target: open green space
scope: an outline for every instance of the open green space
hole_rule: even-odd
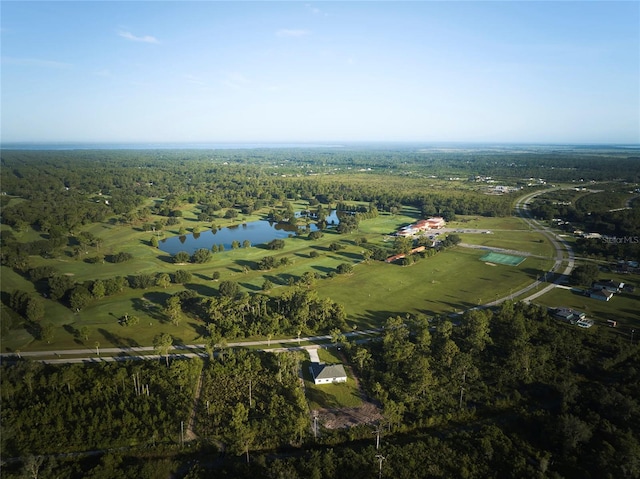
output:
[[[623,327],[640,327],[640,294],[637,289],[632,293],[626,292],[618,293],[609,301],[599,300],[585,296],[580,288],[570,289],[556,288],[540,297],[536,298],[535,303],[551,307],[566,307],[585,312],[588,318],[594,319],[605,325],[607,320],[615,320]],[[637,275],[634,277],[630,276],[626,278],[627,281],[636,284],[640,283],[640,279]]]
[[[315,385],[311,374],[309,370],[310,365],[310,361],[302,361],[302,370],[305,387],[305,392],[310,410],[339,408],[346,407],[359,407],[362,403],[362,398],[357,383],[352,374],[351,368],[345,365],[345,370],[348,378],[346,383],[328,384]],[[321,362],[329,364],[343,364],[341,357],[334,348],[329,348],[325,349],[319,348],[318,353]]]
[[[573,307],[597,321],[591,330],[549,319],[547,308],[510,300],[491,310],[468,310],[519,292],[550,269],[557,254],[549,240],[521,219],[510,216],[518,196],[533,197],[548,186],[529,178],[570,185],[578,173],[587,187],[603,193],[565,192],[529,203],[529,212],[540,221],[569,217],[577,229],[638,237],[637,209],[608,210],[625,205],[638,184],[638,164],[626,151],[565,152],[555,146],[545,154],[521,146],[503,152],[419,150],[407,146],[400,151],[350,148],[234,151],[82,151],[2,152],[3,191],[21,200],[0,200],[2,253],[2,351],[11,353],[2,364],[3,448],[10,477],[239,477],[548,477],[636,477],[638,466],[625,458],[637,450],[638,340],[640,292],[618,294],[607,304],[561,286],[535,301],[541,305]],[[321,215],[334,208],[345,211],[341,227],[285,239],[282,244],[244,246],[176,260],[152,245],[161,239],[269,218],[288,232],[298,210],[315,210]],[[637,244],[609,244],[569,237],[579,264],[585,258],[597,259],[601,275],[638,285],[638,276],[608,275],[612,264],[638,258]],[[386,256],[407,253],[427,241],[398,240],[393,234],[400,227],[436,214],[447,218],[448,229],[437,233],[439,242],[389,265]],[[303,348],[317,347],[320,362],[344,364],[348,382],[315,386]],[[162,354],[161,360],[102,362],[112,346],[145,346],[145,355]],[[336,343],[337,333],[384,327],[368,337],[383,340]],[[483,260],[488,248],[527,259],[513,266]],[[313,427],[316,409],[321,419],[342,416],[348,429],[327,426],[316,437]],[[173,459],[152,474],[130,466],[148,457]],[[83,358],[97,364],[44,365],[38,359]],[[101,448],[106,454],[75,459],[65,453]],[[495,183],[519,188],[502,196],[486,194]],[[383,419],[380,452],[375,447],[372,423]],[[603,328],[604,319],[617,319],[618,328]],[[536,283],[520,300],[546,286]],[[194,351],[207,359],[185,360]],[[376,453],[386,457],[380,473]],[[566,252],[560,272],[570,263]],[[180,345],[202,344],[190,351]]]
[[[282,158],[235,166],[208,158],[192,161],[189,181],[185,182],[186,166],[150,157],[126,166],[118,160],[111,166],[121,168],[139,188],[134,192],[113,181],[106,186],[99,185],[87,174],[87,189],[61,188],[62,194],[50,194],[61,202],[40,197],[17,178],[7,177],[25,192],[24,198],[7,200],[1,208],[9,223],[1,226],[15,244],[47,242],[53,225],[48,212],[65,226],[56,233],[66,242],[40,254],[30,254],[23,275],[16,273],[21,267],[2,266],[3,318],[2,351],[95,347],[151,345],[159,333],[170,333],[175,344],[200,343],[208,337],[206,312],[190,310],[172,323],[164,307],[171,295],[186,291],[195,293],[199,299],[217,298],[222,282],[237,282],[241,294],[265,294],[274,300],[296,288],[305,287],[323,300],[330,299],[345,308],[347,329],[378,327],[390,316],[421,313],[430,316],[459,312],[509,295],[530,284],[551,267],[555,252],[549,240],[519,218],[508,215],[516,195],[499,197],[484,194],[488,185],[467,180],[469,176],[422,164],[424,158],[410,165],[361,155],[358,170],[349,163],[322,166],[323,174],[312,177],[299,174],[299,165],[281,163]],[[271,251],[260,245],[213,253],[209,262],[176,264],[169,255],[151,246],[151,240],[251,222],[292,207],[294,211],[313,210],[321,202],[326,212],[340,204],[365,210],[375,204],[376,218],[361,220],[356,231],[343,235],[328,229],[321,238],[311,240],[305,235],[287,238],[282,249]],[[465,243],[528,253],[527,260],[517,266],[489,265],[480,260],[485,250],[456,246],[407,266],[368,259],[368,250],[383,248],[382,254],[392,254],[397,229],[434,213],[452,218],[447,226]],[[174,274],[181,269],[193,275],[184,283],[125,290],[103,297],[93,296],[77,310],[45,296],[50,290],[44,279],[35,284],[28,280],[28,269],[46,265],[89,289],[95,280],[121,277],[131,281],[138,275]],[[55,333],[47,340],[37,339],[40,329],[9,308],[11,293],[21,290],[43,302],[45,313],[41,323],[52,327]],[[586,193],[562,190],[553,201],[572,201]],[[258,270],[258,262],[271,255],[279,265],[269,270]],[[112,263],[102,257],[128,252],[133,258],[121,263]],[[65,153],[58,159],[71,167],[84,161]],[[35,152],[31,169],[55,161],[51,158],[38,158]],[[134,325],[122,326],[119,319],[132,314],[140,320]],[[117,211],[106,207],[106,198],[114,206],[119,200],[128,206]],[[56,193],[59,179],[52,173],[48,188]],[[335,274],[344,263],[353,268],[348,274]],[[244,339],[245,330],[240,329],[229,341]],[[490,233],[455,233],[466,228]],[[17,206],[24,218],[8,214]],[[261,333],[256,329],[246,334],[253,340]],[[622,301],[620,315],[631,315]],[[73,217],[77,207],[85,216]],[[19,170],[22,158],[12,160]],[[300,285],[302,277],[311,278],[304,286]],[[160,225],[156,231],[149,231],[151,225]],[[301,227],[311,220],[299,219]],[[86,232],[94,239],[82,240]],[[48,211],[40,218],[38,211]]]
[[[455,220],[448,223],[447,228],[485,229],[483,230],[498,230],[504,232],[523,230],[530,230],[530,228],[522,219],[513,216],[501,217],[486,217],[474,215],[458,215]]]
[[[329,229],[318,241],[300,237],[287,239],[282,250],[270,251],[258,245],[213,254],[211,262],[203,264],[172,264],[168,255],[148,245],[150,234],[129,226],[94,225],[89,229],[102,239],[101,251],[129,251],[134,257],[129,262],[88,264],[80,258],[65,257],[52,259],[33,257],[34,265],[53,265],[60,273],[68,275],[78,282],[139,274],[173,273],[180,268],[192,273],[192,280],[184,285],[172,284],[165,289],[156,287],[140,290],[126,288],[123,292],[91,302],[77,313],[55,301],[46,300],[46,321],[57,327],[50,344],[36,339],[21,327],[2,335],[3,350],[14,350],[93,347],[96,341],[103,347],[151,345],[154,337],[162,332],[171,334],[176,344],[201,342],[206,334],[203,321],[187,316],[177,325],[171,324],[163,312],[164,303],[169,296],[187,288],[203,296],[216,296],[220,281],[236,281],[243,290],[251,293],[260,292],[265,279],[274,284],[268,295],[278,296],[305,272],[314,272],[318,277],[314,286],[320,296],[332,299],[345,307],[349,328],[377,327],[391,315],[411,312],[432,315],[460,311],[494,300],[528,284],[551,265],[551,261],[533,257],[516,268],[486,265],[477,260],[484,252],[459,247],[419,261],[410,268],[371,260],[364,264],[362,253],[365,247],[391,247],[394,239],[388,235],[401,226],[415,221],[418,211],[406,207],[400,214],[382,214],[374,219],[362,221],[357,232],[341,235]],[[513,232],[522,237],[507,244],[504,235],[474,235],[489,238],[493,245],[510,246],[539,253],[541,246],[533,232]],[[3,290],[10,292],[17,289],[33,291],[33,283],[3,266]],[[254,265],[265,256],[289,259],[289,265],[266,271],[255,270]],[[517,218],[475,218],[472,223],[479,228],[521,223]],[[342,263],[354,264],[353,274],[326,278]],[[140,320],[135,326],[121,326],[117,320],[126,314],[136,315]],[[88,339],[79,336],[80,328],[89,327]],[[328,245],[337,242],[345,247],[334,252]],[[211,279],[214,272],[221,274],[217,281]],[[315,250],[317,257],[309,256]]]
[[[527,257],[509,255],[500,253],[490,252],[481,257],[480,260],[485,262],[496,263],[511,266],[516,266],[523,262]]]
[[[352,275],[340,276],[318,284],[318,293],[344,305],[349,318],[348,323],[358,327],[372,327],[380,324],[390,316],[412,313],[422,313],[430,316],[462,311],[507,295],[533,282],[538,276],[552,265],[552,261],[533,257],[518,266],[488,265],[478,260],[485,251],[457,247],[438,254],[434,257],[423,259],[408,267],[378,262],[361,263],[355,268]]]
[[[525,231],[492,231],[492,234],[462,233],[458,233],[463,243],[500,248],[522,252],[527,252],[535,255],[552,256],[554,253],[554,249],[549,240],[540,233]]]

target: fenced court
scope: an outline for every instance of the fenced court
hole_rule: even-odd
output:
[[[516,266],[522,263],[526,258],[522,256],[516,256],[493,252],[489,252],[481,257],[480,260],[490,263],[495,263],[513,266]]]

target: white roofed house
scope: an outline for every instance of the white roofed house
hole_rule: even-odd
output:
[[[315,384],[320,384],[341,383],[347,381],[347,376],[343,365],[339,364],[324,364],[312,362],[310,368]]]

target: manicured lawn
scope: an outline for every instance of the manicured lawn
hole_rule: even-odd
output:
[[[354,379],[349,368],[345,367],[348,379],[346,383],[315,385],[311,374],[309,370],[310,365],[310,361],[303,361],[302,365],[302,369],[305,386],[305,391],[310,410],[349,407],[357,407],[362,404],[362,400]],[[343,363],[333,348],[317,350],[321,361],[328,364]]]
[[[490,266],[479,260],[484,251],[458,247],[441,253],[433,257],[424,259],[408,267],[372,261],[357,265],[351,275],[340,276],[318,283],[319,295],[329,297],[344,305],[350,322],[362,328],[374,327],[385,321],[389,316],[420,312],[429,315],[446,314],[467,309],[497,299],[531,283],[543,271],[551,266],[552,261],[529,257],[517,267],[500,265]]]
[[[456,216],[456,220],[447,224],[447,227],[456,228],[482,229],[487,230],[503,230],[507,231],[520,230],[530,230],[529,226],[522,220],[516,217],[492,217],[470,216],[461,216]]]
[[[318,354],[320,361],[328,364],[343,363],[343,358],[339,355],[337,350],[333,346],[328,348],[318,348]]]
[[[551,257],[554,255],[554,248],[548,239],[541,234],[524,231],[499,231],[492,234],[458,234],[463,242],[478,245],[508,249],[523,252]]]
[[[551,307],[567,307],[585,312],[588,317],[602,322],[603,325],[609,319],[618,321],[621,326],[640,328],[640,293],[637,288],[634,293],[624,292],[616,295],[609,301],[603,301],[587,297],[581,294],[562,288],[556,288],[544,295],[536,299],[536,303]],[[631,282],[630,278],[626,279]]]
[[[373,261],[362,263],[364,246],[356,243],[364,238],[369,246],[390,246],[393,240],[389,234],[419,218],[419,211],[405,207],[400,214],[381,213],[376,219],[362,221],[358,232],[341,236],[330,229],[320,239],[311,241],[304,237],[286,239],[284,250],[272,251],[258,245],[213,254],[211,261],[205,264],[172,264],[168,255],[148,245],[152,232],[142,232],[140,226],[102,224],[89,226],[88,230],[103,241],[98,249],[91,247],[88,256],[126,251],[133,255],[133,260],[118,264],[106,263],[91,264],[66,254],[54,259],[31,257],[32,266],[51,265],[60,273],[71,275],[76,282],[142,274],[171,273],[183,268],[193,274],[193,280],[187,285],[172,285],[166,289],[130,290],[92,302],[77,314],[55,301],[45,300],[46,321],[57,327],[51,345],[37,340],[20,326],[2,335],[2,350],[93,347],[96,340],[103,347],[114,346],[151,345],[156,334],[167,332],[173,335],[175,343],[191,343],[201,341],[203,336],[202,321],[186,317],[178,326],[168,323],[162,311],[167,297],[185,288],[194,290],[204,296],[216,295],[220,281],[230,280],[238,282],[244,291],[258,292],[267,278],[275,285],[269,294],[275,297],[306,272],[318,273],[316,288],[320,297],[327,297],[344,305],[350,326],[377,327],[391,315],[422,312],[431,315],[463,310],[493,300],[533,281],[537,274],[549,267],[551,261],[529,258],[517,267],[489,266],[478,260],[484,252],[459,248],[447,251],[408,267]],[[522,223],[516,218],[471,218],[460,226],[481,228],[520,227]],[[7,294],[19,289],[35,293],[32,283],[4,267],[2,273],[2,290]],[[291,263],[268,271],[258,271],[254,265],[265,256],[286,257]],[[520,231],[501,236],[504,242],[522,249],[531,239],[528,232]],[[212,224],[194,221],[193,209],[185,208],[182,224],[190,230],[197,224],[204,230]],[[341,263],[354,264],[354,274],[327,278]],[[118,319],[125,314],[136,315],[140,320],[137,325],[125,327],[118,324]],[[89,328],[89,340],[80,339],[77,331],[85,325]],[[332,251],[329,247],[334,242],[344,245],[344,250]],[[226,226],[234,221],[216,218],[215,224]],[[265,212],[257,212],[246,220],[259,219]],[[220,272],[219,281],[212,281],[212,273]],[[497,241],[499,235],[486,235],[488,240]],[[309,257],[312,251],[318,252],[318,258]]]

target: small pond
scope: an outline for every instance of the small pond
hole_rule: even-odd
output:
[[[242,245],[245,240],[250,241],[252,246],[267,243],[275,239],[283,239],[296,234],[299,230],[303,235],[318,229],[315,223],[309,223],[309,230],[305,224],[297,228],[287,223],[278,223],[265,220],[253,221],[215,230],[209,230],[198,233],[172,237],[160,240],[159,245],[160,250],[173,256],[181,250],[191,255],[198,249],[211,249],[213,245],[224,245],[224,250],[231,250],[233,241],[237,241]],[[337,225],[339,220],[334,210],[326,219],[328,225]]]

